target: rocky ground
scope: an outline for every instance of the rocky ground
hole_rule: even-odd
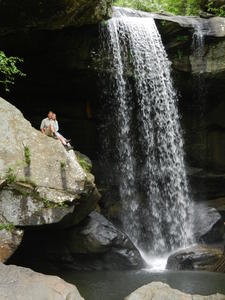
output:
[[[67,283],[58,277],[53,276],[49,276],[37,273],[29,269],[24,268],[11,265],[12,266],[6,266],[0,262],[0,300],[23,300],[27,299],[38,300],[46,299],[50,300],[84,300],[79,293],[75,286]]]
[[[164,283],[158,282],[154,282],[152,283],[144,286],[138,289],[131,294],[127,297],[126,296],[125,300],[153,300],[157,299],[164,300],[171,300],[169,299],[178,300],[223,300],[225,299],[225,295],[217,294],[209,296],[205,296],[195,295],[186,294],[177,290],[173,289],[168,285]]]

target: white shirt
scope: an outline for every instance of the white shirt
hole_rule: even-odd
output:
[[[49,128],[50,125],[54,125],[54,121],[52,119],[46,118],[42,120],[41,124],[40,129],[45,129]]]

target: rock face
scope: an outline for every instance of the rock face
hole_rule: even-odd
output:
[[[218,248],[211,248],[206,246],[198,245],[173,253],[168,259],[166,268],[170,270],[198,270],[211,271],[218,261],[222,258],[223,254],[222,250]]]
[[[42,2],[37,0],[32,1],[32,3],[28,0],[18,3],[14,1],[7,1],[3,0],[0,4],[0,20],[1,32],[6,33],[14,30],[30,28],[41,29],[47,29],[54,30],[69,26],[79,26],[87,24],[91,24],[99,22],[110,15],[111,9],[111,1],[107,0],[58,0],[54,1],[50,0]]]
[[[25,268],[14,266],[7,266],[0,263],[0,300],[15,300],[13,299],[21,300],[29,299],[36,300],[42,300],[46,299],[57,300],[64,300],[68,299],[75,300],[84,300],[79,293],[75,286],[67,283],[58,277],[44,275]]]
[[[178,300],[223,300],[225,299],[225,295],[219,294],[212,295],[210,296],[206,296],[194,295],[186,294],[178,290],[173,289],[168,285],[164,283],[158,282],[151,282],[153,283],[144,286],[138,289],[131,294],[127,297],[126,296],[125,300],[154,300],[158,299],[163,300],[171,300],[169,299]]]
[[[195,238],[197,242],[201,242],[212,243],[217,242],[222,240],[224,235],[224,224],[222,216],[219,214],[215,208],[210,208],[202,204],[197,204],[199,205],[195,205],[195,218],[193,231],[194,231]]]
[[[23,230],[21,230],[13,228],[4,228],[4,226],[2,226],[2,228],[0,230],[0,262],[4,262],[15,252],[17,248],[20,244],[22,240],[23,234]]]
[[[84,171],[80,165],[73,151],[67,152],[60,142],[45,136],[33,128],[29,122],[24,119],[22,114],[13,106],[0,97],[0,125],[2,136],[0,144],[0,174],[1,178],[0,191],[0,217],[1,223],[3,229],[8,226],[35,226],[40,225],[53,224],[61,222],[61,226],[70,226],[78,223],[88,215],[91,211],[95,209],[97,201],[100,197],[94,183],[94,177],[90,174]],[[0,235],[0,239],[4,240],[3,235]],[[12,239],[13,241],[13,234],[11,234]]]
[[[143,261],[138,251],[130,241],[127,236],[116,228],[100,214],[96,212],[92,212],[85,220],[75,227],[64,230],[38,231],[29,231],[25,232],[24,240],[20,248],[10,262],[11,263],[23,262],[23,265],[34,268],[38,265],[31,265],[34,263],[33,258],[35,256],[40,265],[47,265],[51,268],[56,268],[60,267],[77,270],[113,270],[136,269],[143,266]]]

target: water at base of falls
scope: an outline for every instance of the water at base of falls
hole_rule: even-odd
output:
[[[119,186],[118,191],[121,204],[121,221],[124,230],[139,249],[146,261],[152,256],[163,255],[177,248],[187,245],[192,238],[191,219],[191,206],[187,178],[185,170],[183,144],[177,105],[177,98],[170,75],[170,64],[154,21],[152,18],[121,17],[112,19],[102,26],[101,31],[104,52],[107,53],[110,66],[110,78],[104,88],[107,107],[103,127],[105,141],[104,148],[104,159],[113,161],[113,166],[110,170],[112,183]]]

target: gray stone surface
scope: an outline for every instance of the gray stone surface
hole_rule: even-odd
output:
[[[216,209],[211,207],[207,207],[206,205],[201,203],[202,204],[195,204],[194,213],[195,211],[195,216],[193,229],[196,241],[201,242],[212,243],[220,241],[223,239],[224,231],[224,224],[222,216],[218,213]]]
[[[77,270],[119,270],[138,269],[143,267],[143,261],[138,251],[128,237],[104,217],[100,214],[96,212],[92,212],[87,218],[78,225],[72,228],[68,228],[64,230],[52,230],[48,231],[44,230],[39,231],[35,230],[25,232],[24,239],[19,251],[14,255],[12,263],[23,261],[25,265],[35,269],[34,256],[40,265],[48,265],[50,269],[58,268],[62,268]]]
[[[0,299],[3,300],[44,300],[84,300],[79,293],[77,289],[74,285],[67,283],[58,277],[53,276],[49,276],[34,272],[30,269],[28,269],[11,265],[9,266],[0,263]]]
[[[211,271],[219,260],[222,258],[223,254],[223,250],[219,248],[214,248],[202,245],[196,245],[198,246],[193,246],[176,252],[169,257],[168,259],[166,268],[170,270],[200,270]]]
[[[111,12],[111,0],[51,0],[43,1],[33,0],[32,2],[28,0],[21,2],[4,0],[0,2],[0,33],[4,33],[21,30],[25,30],[28,28],[36,29],[55,30],[70,26],[78,26],[96,23],[101,21],[109,16]]]
[[[140,288],[135,291],[127,297],[126,296],[125,300],[223,300],[225,299],[225,295],[219,294],[208,296],[193,295],[187,294],[175,289],[173,289],[168,285],[164,283],[160,282],[153,282]]]
[[[31,127],[31,125],[23,116],[21,112],[0,97],[0,127],[1,131],[0,152],[0,225],[31,226],[61,223],[63,227],[73,225],[78,223],[94,210],[97,202],[100,196],[94,183],[94,177],[83,169],[80,165],[73,151],[67,152],[60,142],[48,137]],[[27,161],[25,153],[25,147],[29,148],[29,164]]]
[[[113,16],[118,17],[122,15],[132,17],[153,17],[154,19],[166,21],[174,23],[176,23],[180,26],[186,28],[192,28],[199,26],[201,26],[206,29],[204,30],[206,35],[208,36],[219,37],[224,37],[225,35],[225,18],[221,17],[213,17],[209,19],[199,18],[201,17],[183,16],[176,16],[168,14],[158,13],[150,13],[139,11],[133,10],[135,9],[126,8],[114,7],[113,10]]]
[[[17,229],[16,228],[8,229],[2,228],[4,229],[0,229],[0,262],[5,262],[15,251],[20,244],[22,240],[23,236],[23,230]]]

